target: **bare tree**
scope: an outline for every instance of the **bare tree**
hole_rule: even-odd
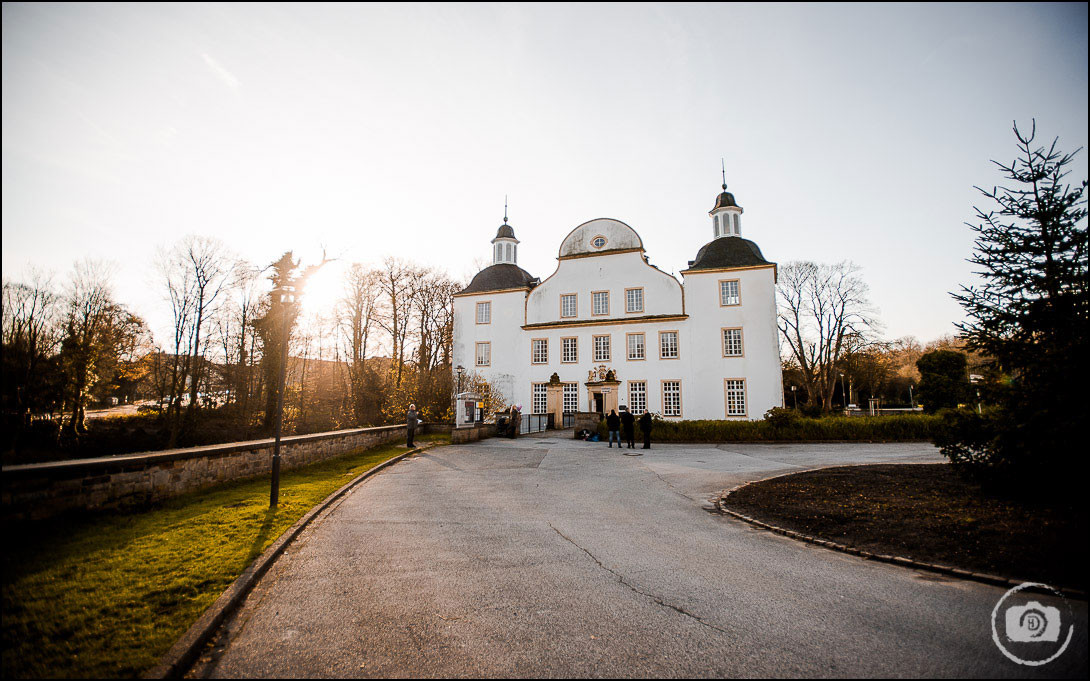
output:
[[[341,334],[345,341],[345,351],[347,362],[348,385],[353,413],[358,424],[366,423],[373,418],[375,411],[367,394],[367,361],[369,345],[376,326],[382,292],[382,272],[369,269],[355,262],[346,273],[345,292],[339,307],[339,314]]]
[[[26,283],[4,281],[2,301],[2,331],[4,378],[4,402],[13,405],[17,418],[17,428],[21,429],[28,424],[32,411],[45,408],[52,400],[45,395],[47,382],[45,366],[54,356],[59,346],[60,330],[61,298],[55,293],[50,276],[32,270]]]
[[[180,245],[182,255],[192,275],[193,293],[193,340],[190,352],[193,375],[190,386],[186,421],[191,423],[198,408],[198,396],[202,375],[209,370],[204,359],[204,350],[201,345],[202,333],[210,317],[210,311],[226,285],[232,281],[236,260],[228,254],[222,242],[215,238],[198,236],[188,236],[183,239]]]
[[[231,280],[223,292],[224,300],[217,308],[213,325],[218,347],[222,351],[228,403],[232,401],[239,406],[239,412],[244,421],[248,421],[250,400],[253,390],[254,342],[253,322],[258,315],[263,294],[259,270],[250,263],[239,261],[232,268]]]
[[[377,318],[379,324],[387,333],[391,340],[391,355],[396,364],[395,388],[400,388],[402,380],[413,304],[419,289],[419,285],[424,276],[423,271],[419,268],[398,258],[388,257],[383,261],[380,279],[383,296],[383,314]]]
[[[413,300],[417,331],[417,362],[420,370],[429,371],[443,364],[449,364],[450,350],[453,332],[453,296],[461,287],[444,273],[436,271],[428,271],[420,280]]]
[[[856,265],[846,261],[830,265],[802,261],[789,263],[780,269],[777,288],[779,296],[779,329],[799,369],[807,395],[820,398],[823,411],[830,411],[838,372],[848,344],[864,342],[876,325],[867,297],[868,291]]]
[[[65,429],[68,435],[74,437],[84,430],[84,415],[88,389],[93,380],[103,335],[109,325],[109,317],[114,306],[112,299],[111,284],[112,266],[100,261],[84,260],[76,263],[67,291],[64,324],[63,349],[70,417]]]

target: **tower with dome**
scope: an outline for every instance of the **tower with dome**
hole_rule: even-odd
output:
[[[756,243],[741,236],[741,209],[725,183],[710,212],[712,237],[680,273],[682,281],[652,265],[637,231],[619,219],[597,218],[578,225],[561,241],[555,272],[541,280],[518,266],[518,241],[506,215],[492,242],[492,265],[480,271],[454,299],[453,364],[484,378],[512,404],[522,404],[524,413],[555,414],[581,412],[607,413],[623,404],[638,415],[646,409],[667,419],[760,419],[768,408],[783,405],[775,294],[776,264],[765,259]]]

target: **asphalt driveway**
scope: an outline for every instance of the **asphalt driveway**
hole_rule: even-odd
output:
[[[1077,620],[1075,639],[1063,657],[1042,668],[1022,667],[1006,659],[991,641],[990,615],[1005,590],[864,560],[787,539],[701,509],[708,499],[740,482],[794,470],[846,463],[941,460],[933,446],[923,444],[658,446],[638,458],[604,445],[551,437],[526,437],[434,449],[394,466],[364,483],[309,527],[260,582],[194,674],[221,677],[496,676],[827,676],[966,677],[1087,676],[1086,603],[1071,601]]]

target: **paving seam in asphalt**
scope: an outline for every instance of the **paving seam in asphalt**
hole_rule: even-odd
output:
[[[425,443],[369,469],[357,476],[327,497],[305,514],[290,527],[244,570],[240,575],[176,642],[160,660],[159,664],[143,674],[142,678],[182,678],[197,660],[204,645],[208,642],[230,614],[234,612],[254,586],[294,539],[315,519],[356,486],[375,474],[410,456],[434,447],[439,443]]]
[[[714,502],[716,508],[722,513],[743,521],[762,529],[790,538],[832,550],[856,556],[864,559],[896,565],[913,569],[939,573],[969,581],[1010,588],[1033,580],[1021,580],[967,570],[946,565],[927,563],[906,557],[875,553],[767,523],[726,507],[724,503],[730,495],[750,485],[792,475],[830,468],[877,465],[870,463],[828,466],[804,471],[792,471],[740,484],[722,493]],[[1056,587],[1057,591],[1067,596],[1082,600],[1087,600],[1087,592],[1066,587]],[[887,462],[902,465],[910,465],[914,462]]]
[[[698,500],[685,494],[678,489],[664,478],[645,461],[638,462],[647,470],[653,474],[670,489],[670,490],[689,501],[696,501]]]
[[[547,524],[561,537],[583,552],[596,563],[599,567],[612,575],[624,586],[636,593],[650,599],[657,604],[694,620],[701,625],[725,634],[731,634],[728,631],[706,622],[701,618],[679,607],[669,603],[656,596],[640,590],[630,583],[620,574],[606,566],[594,555],[555,527],[551,522]]]

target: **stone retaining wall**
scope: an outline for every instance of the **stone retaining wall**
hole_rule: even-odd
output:
[[[596,433],[602,420],[602,416],[596,412],[574,412],[574,430],[577,434],[581,430],[585,429]]]
[[[495,436],[496,432],[496,424],[478,424],[470,427],[456,428],[451,429],[452,444],[458,444],[477,441],[487,438]]]
[[[110,508],[161,500],[227,481],[271,473],[273,439],[85,459],[12,466],[2,468],[2,492],[1,497],[4,520],[37,519],[50,517],[66,511]],[[358,448],[367,448],[386,443],[405,440],[405,425],[396,425],[286,437],[281,439],[281,470],[288,470],[338,456]],[[420,427],[420,433],[447,430],[440,424]]]

